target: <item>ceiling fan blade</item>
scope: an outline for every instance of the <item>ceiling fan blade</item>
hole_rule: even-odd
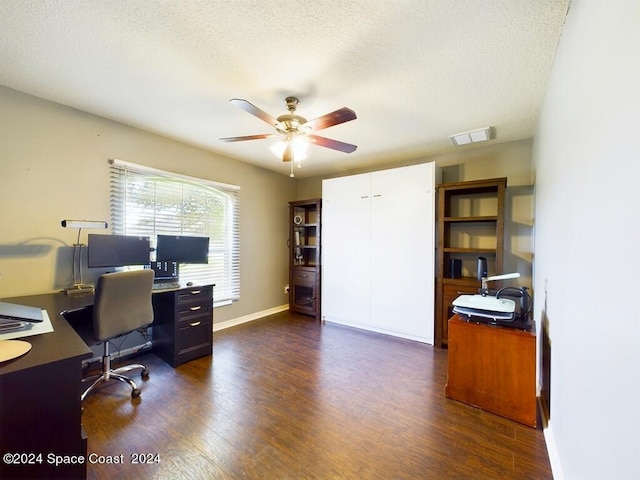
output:
[[[304,125],[309,126],[315,131],[323,129],[353,120],[357,118],[355,112],[347,107],[342,108],[306,122]]]
[[[307,137],[311,139],[311,141],[320,146],[340,151],[346,153],[351,153],[357,149],[356,145],[346,143],[324,137],[319,136],[315,135],[307,135]]]
[[[262,139],[276,137],[280,135],[272,134],[259,134],[257,135],[244,136],[236,137],[230,137],[222,138],[218,139],[221,141],[228,142],[233,142],[249,140]]]
[[[235,105],[253,115],[259,118],[274,127],[278,122],[276,119],[259,108],[247,101],[243,99],[234,99],[236,98],[230,100],[230,104],[231,103]]]

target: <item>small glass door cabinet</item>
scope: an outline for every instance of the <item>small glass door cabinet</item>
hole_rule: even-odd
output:
[[[320,319],[320,241],[321,219],[321,199],[312,199],[290,202],[289,266],[289,307],[291,312],[306,314]]]

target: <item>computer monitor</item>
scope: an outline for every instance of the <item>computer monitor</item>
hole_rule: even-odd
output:
[[[156,261],[174,261],[179,263],[194,264],[208,264],[209,241],[209,237],[162,235],[158,235],[156,249]]]
[[[88,234],[88,267],[92,268],[105,267],[116,267],[136,265],[145,265],[150,263],[150,237],[142,236],[110,235],[92,234]]]

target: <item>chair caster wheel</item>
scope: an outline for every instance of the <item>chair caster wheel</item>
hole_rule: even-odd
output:
[[[148,380],[149,376],[150,373],[148,369],[145,369],[141,371],[141,378],[146,380],[147,378]]]
[[[138,388],[132,390],[131,395],[132,399],[134,399],[140,397],[141,393],[141,390]]]

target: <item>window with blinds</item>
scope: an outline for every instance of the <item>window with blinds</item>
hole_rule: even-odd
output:
[[[209,237],[209,251],[208,264],[181,264],[179,272],[181,282],[192,282],[197,285],[215,283],[214,298],[216,306],[240,299],[239,248],[239,187],[186,176],[117,160],[110,160],[111,220],[114,234],[149,236],[154,248],[157,235],[184,235]]]

